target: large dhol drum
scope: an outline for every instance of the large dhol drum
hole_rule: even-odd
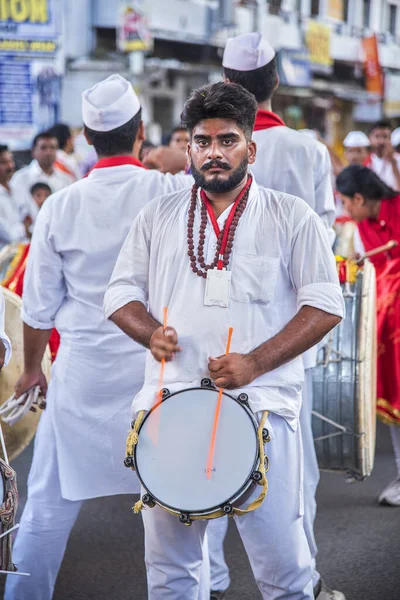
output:
[[[10,361],[7,367],[3,368],[0,374],[0,406],[13,394],[15,385],[17,381],[22,374],[24,365],[23,352],[23,323],[20,316],[22,304],[20,297],[4,287],[2,290],[5,302],[5,330],[11,341],[13,353]],[[11,427],[7,423],[2,423],[3,431],[9,459],[11,461],[22,452],[34,437],[41,411],[37,409],[37,412],[29,412],[19,421]],[[47,379],[50,379],[51,359],[49,347],[47,347],[42,364],[43,371]]]
[[[342,289],[346,307],[346,317],[326,338],[318,353],[317,365],[313,372],[313,430],[319,467],[326,470],[344,471],[356,479],[363,479],[371,474],[374,462],[376,421],[376,381],[377,359],[376,322],[376,292],[375,271],[372,264],[366,260],[363,269],[358,269],[353,282],[348,281],[342,284]]]
[[[141,482],[147,493],[141,498],[144,504],[151,507],[156,504],[179,517],[182,523],[189,524],[193,519],[212,518],[226,514],[238,514],[256,508],[266,495],[265,459],[263,445],[267,441],[268,432],[263,426],[263,421],[259,425],[248,405],[247,396],[243,393],[237,398],[223,391],[211,476],[207,477],[207,461],[218,393],[209,380],[202,380],[202,388],[192,388],[169,394],[168,390],[164,390],[163,401],[148,412],[137,428],[137,440],[132,454],[128,452],[126,466],[134,467]],[[263,486],[263,491],[251,507],[240,510],[258,484]],[[154,441],[154,427],[158,428],[157,441]]]

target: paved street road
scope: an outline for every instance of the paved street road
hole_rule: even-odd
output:
[[[322,474],[319,492],[319,512],[317,520],[317,536],[320,548],[319,567],[327,581],[345,593],[348,600],[400,600],[400,508],[380,507],[376,504],[376,496],[395,474],[388,429],[379,425],[377,454],[374,473],[368,481],[363,483],[347,484],[341,476],[328,473]],[[71,536],[63,565],[57,583],[54,600],[146,600],[145,571],[143,561],[143,537],[141,519],[131,513],[132,499],[126,496],[90,501],[85,504]],[[260,597],[254,583],[250,569],[235,527],[231,524],[226,546],[228,561],[232,568],[232,586],[226,600],[256,600]],[[27,474],[31,458],[30,447],[14,463],[18,474],[21,504],[25,502]]]

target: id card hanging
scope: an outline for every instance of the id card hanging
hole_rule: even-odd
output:
[[[228,308],[229,301],[231,278],[231,272],[225,269],[219,269],[215,268],[207,271],[206,285],[205,288],[204,304],[207,306],[218,306],[224,308]]]

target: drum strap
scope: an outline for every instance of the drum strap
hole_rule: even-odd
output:
[[[263,487],[258,497],[248,505],[245,509],[241,509],[234,507],[232,513],[228,516],[242,516],[257,509],[263,502],[267,494],[268,488],[268,482],[266,474],[269,468],[269,461],[265,454],[263,435],[263,430],[270,411],[265,411],[262,415],[259,425],[257,434],[258,438],[260,462],[258,469],[261,473],[262,477],[258,484]],[[140,426],[146,414],[146,411],[140,411],[131,430],[130,429],[126,443],[126,457],[133,458],[134,446],[138,443]],[[222,509],[206,515],[190,515],[191,520],[209,520],[222,517],[226,515]],[[133,512],[136,514],[140,513],[144,506],[141,499],[133,507]],[[171,514],[175,514],[164,507],[162,508]]]
[[[16,482],[16,473],[7,463],[0,458],[0,474],[3,478],[5,491],[3,500],[0,506],[0,529],[3,534],[13,528],[14,521],[18,506],[18,492]],[[10,571],[16,571],[16,568],[12,561],[11,548],[12,550],[12,540],[10,535],[5,535],[0,540],[0,569]]]

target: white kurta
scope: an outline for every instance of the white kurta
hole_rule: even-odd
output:
[[[138,491],[133,473],[123,466],[126,434],[129,426],[131,397],[143,385],[144,351],[103,316],[103,297],[119,252],[135,217],[150,199],[191,183],[191,178],[171,176],[129,165],[94,169],[88,177],[51,196],[39,212],[31,244],[24,284],[22,319],[31,327],[41,329],[56,327],[62,337],[59,353],[53,366],[46,411],[42,418],[52,419],[62,494],[68,500],[80,500],[93,497]]]
[[[26,240],[26,229],[21,220],[26,216],[27,212],[24,213],[23,207],[26,206],[26,196],[19,186],[10,181],[10,190],[8,190],[2,185],[0,185],[0,248],[8,244]]]
[[[398,185],[393,172],[393,168],[389,161],[383,158],[378,157],[376,154],[372,153],[371,156],[371,169],[377,174],[379,178],[383,180],[387,185],[395,190],[398,190]],[[400,154],[396,153],[395,156],[397,164],[398,169],[400,170]]]
[[[224,354],[229,325],[233,327],[232,352],[247,353],[279,332],[303,305],[309,305],[343,317],[344,305],[326,229],[314,212],[301,199],[261,188],[253,180],[246,209],[241,218],[236,232],[231,263],[232,277],[231,292],[228,309],[204,306],[205,280],[192,273],[187,252],[187,220],[190,192],[186,190],[157,199],[146,206],[136,219],[121,252],[105,297],[105,312],[108,317],[130,301],[139,301],[148,306],[151,314],[162,323],[164,305],[168,307],[168,323],[177,330],[182,351],[165,369],[164,385],[173,391],[198,385],[203,377],[208,377],[208,357]],[[253,411],[268,409],[285,418],[295,429],[299,413],[303,371],[302,358],[298,358],[256,379],[244,391],[248,393]],[[160,367],[148,351],[144,386],[133,402],[133,411],[150,408],[157,386]],[[211,263],[215,254],[216,235],[209,222],[206,231],[205,252],[206,262]],[[199,232],[200,199],[193,231]],[[229,208],[217,219],[221,229],[229,212]]]
[[[252,169],[259,184],[267,188],[297,196],[305,201],[320,217],[328,228],[330,241],[333,245],[335,238],[335,234],[332,228],[336,212],[332,181],[332,166],[328,150],[324,145],[301,132],[282,126],[278,126],[267,129],[253,132],[253,138],[257,145],[257,157]],[[304,364],[305,368],[315,367],[318,347],[314,347],[303,355]]]

